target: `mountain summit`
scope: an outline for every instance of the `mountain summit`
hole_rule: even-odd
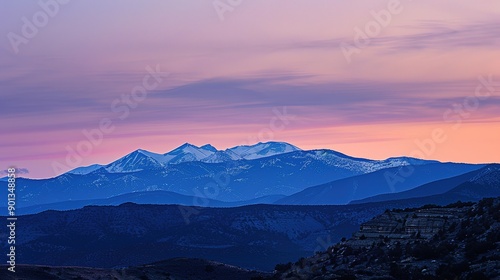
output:
[[[297,147],[287,143],[283,142],[268,142],[264,143],[260,142],[250,146],[246,145],[238,146],[228,149],[238,155],[244,159],[254,159],[266,157],[285,153],[297,151],[302,150]]]
[[[95,171],[103,167],[108,172],[113,173],[134,172],[149,169],[155,169],[162,168],[168,164],[176,164],[196,161],[210,163],[218,163],[236,160],[246,160],[257,159],[302,150],[294,146],[284,142],[269,142],[263,143],[261,142],[254,145],[245,145],[237,146],[224,150],[218,150],[210,144],[206,144],[200,147],[189,143],[185,143],[178,147],[164,154],[160,154],[141,149],[135,151],[107,165],[103,165],[95,164],[91,166],[75,168],[67,173],[73,174],[84,175]]]

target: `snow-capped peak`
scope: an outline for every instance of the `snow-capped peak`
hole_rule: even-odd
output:
[[[238,146],[228,149],[236,154],[245,159],[254,159],[276,155],[281,154],[302,150],[297,147],[287,143],[283,142],[268,142],[264,143],[260,142],[254,145],[246,145]]]
[[[214,152],[217,152],[218,151],[215,147],[210,144],[207,144],[202,146],[199,148],[206,150]]]
[[[239,160],[242,159],[241,157],[232,151],[228,149],[224,151],[218,151],[213,154],[210,156],[202,160],[203,162],[212,163],[217,163],[235,160]]]
[[[158,168],[162,167],[162,162],[163,158],[162,155],[153,153],[148,151],[139,149],[109,164],[105,167],[108,172],[112,173],[133,172],[148,169]]]
[[[166,161],[164,155],[156,153],[141,149],[137,149],[136,152],[141,154],[152,158],[157,161],[161,163],[165,163]]]
[[[208,149],[203,149],[194,145],[186,143],[179,147],[169,152],[164,155],[168,162],[169,163],[177,163],[189,161],[199,161],[212,155],[215,152]]]
[[[135,151],[105,166],[97,164],[85,167],[80,167],[67,172],[71,174],[87,174],[103,167],[110,173],[134,172],[143,170],[152,169],[165,168],[167,164],[176,164],[186,162],[199,161],[209,163],[217,163],[229,161],[246,159],[248,160],[261,158],[296,151],[300,151],[300,149],[290,144],[282,142],[268,142],[266,143],[258,143],[254,145],[248,145],[238,146],[222,151],[217,150],[214,146],[207,144],[200,147],[189,143],[185,143],[169,152],[164,154],[160,154],[141,149]]]
[[[181,153],[186,150],[191,149],[198,149],[200,148],[192,144],[188,143],[185,143],[180,146],[165,154],[172,154]]]

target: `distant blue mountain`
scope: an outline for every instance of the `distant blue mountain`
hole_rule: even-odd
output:
[[[458,198],[463,199],[463,201],[478,201],[486,197],[495,197],[500,196],[500,164],[492,164],[483,168],[473,177],[449,191],[445,192],[442,196],[455,196]]]
[[[84,200],[72,200],[48,204],[36,205],[17,209],[16,214],[21,215],[34,214],[49,210],[55,210],[62,211],[78,209],[88,206],[116,206],[128,202],[140,204],[177,205],[201,207],[207,206],[214,207],[235,207],[247,205],[262,204],[272,204],[276,201],[284,197],[283,195],[267,196],[246,201],[226,202],[201,197],[181,195],[177,193],[166,191],[147,191],[143,192],[135,192],[126,194],[104,199]]]
[[[485,165],[477,165],[450,163],[431,163],[433,164],[411,166],[412,170],[411,176],[407,174],[408,168],[395,167],[389,168],[366,174],[351,177],[308,188],[295,194],[286,197],[277,201],[276,204],[297,205],[335,205],[346,204],[354,200],[358,200],[380,194],[397,195],[393,193],[409,190],[420,186],[424,184],[445,178],[449,178],[482,168]],[[414,195],[417,191],[407,191]],[[419,196],[424,196],[427,194],[423,193]],[[451,185],[450,188],[457,185]]]
[[[349,204],[355,204],[364,203],[385,201],[405,199],[423,197],[444,193],[469,180],[482,173],[484,169],[479,169],[461,175],[448,178],[431,182],[415,188],[408,190],[399,192],[383,194],[378,195],[358,200],[354,200]]]
[[[362,203],[352,205],[386,205],[388,209],[395,208],[417,207],[428,204],[445,205],[459,201],[466,202],[476,202],[484,198],[496,197],[500,197],[500,164],[490,164],[474,172],[474,176],[445,192],[438,194],[421,197],[415,197],[411,198],[386,201]]]

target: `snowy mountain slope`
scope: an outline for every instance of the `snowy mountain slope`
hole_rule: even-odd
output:
[[[291,155],[295,158],[303,160],[304,156],[312,160],[306,160],[305,164],[310,164],[311,161],[320,161],[327,165],[353,171],[359,174],[377,171],[384,168],[388,168],[398,166],[428,164],[437,161],[429,161],[405,157],[397,158],[390,158],[386,160],[371,160],[351,157],[335,151],[329,150],[323,150],[303,151],[291,144],[279,142],[268,142],[247,146],[249,145],[238,146],[224,150],[218,150],[210,144],[205,145],[201,147],[186,143],[167,153],[163,154],[159,154],[139,149],[105,166],[106,171],[113,173],[133,172],[151,169],[165,169],[167,165],[177,164],[185,162],[194,162],[217,163],[241,160],[252,160],[271,157],[281,155]],[[87,174],[98,169],[98,164],[91,168],[78,168],[70,172],[72,174]]]
[[[313,160],[320,161],[330,166],[346,169],[362,174],[368,173],[387,168],[411,165],[422,165],[435,163],[439,163],[438,161],[426,160],[405,157],[397,158],[391,158],[384,160],[370,160],[368,159],[351,157],[335,151],[323,149],[321,150],[317,150],[305,151],[305,154],[301,153],[291,153],[292,156],[299,158],[304,156]]]
[[[133,172],[151,169],[163,169],[168,164],[175,164],[192,161],[199,161],[215,153],[215,148],[210,145],[206,145],[201,148],[191,144],[186,143],[165,154],[160,154],[141,149],[139,149],[107,165],[105,168],[108,172],[114,173]],[[81,173],[76,173],[72,172],[72,174],[79,174]]]
[[[235,147],[228,149],[233,152],[237,155],[244,159],[256,159],[281,154],[297,151],[300,151],[300,149],[290,144],[282,142],[270,142],[264,143],[260,142],[254,145],[243,145]]]
[[[213,152],[217,152],[218,151],[215,147],[210,144],[207,144],[202,146],[199,148]]]
[[[95,164],[87,166],[79,167],[67,172],[67,173],[80,175],[84,175],[92,172],[98,169],[103,167],[105,165],[96,164]]]
[[[186,143],[164,155],[167,159],[167,162],[172,164],[190,161],[200,161],[203,159],[208,157],[214,153],[213,146],[209,146],[205,145],[204,148],[200,148],[194,145]]]
[[[149,169],[158,169],[163,167],[161,162],[162,158],[161,155],[156,154],[143,150],[137,150],[111,163],[105,166],[105,170],[111,173],[117,173],[132,172]]]
[[[169,164],[175,164],[198,161],[210,163],[217,163],[236,160],[247,159],[254,159],[267,157],[300,150],[296,147],[287,143],[271,142],[266,143],[261,143],[251,146],[238,146],[224,150],[218,150],[213,146],[209,144],[198,147],[190,143],[186,143],[165,154],[161,154],[150,152],[146,150],[139,149],[105,166],[105,169],[109,172],[114,173],[133,172],[150,169],[159,169],[164,168]],[[98,169],[103,166],[94,165],[93,168],[88,167],[75,169],[69,172],[72,174],[87,174]]]
[[[242,157],[232,151],[228,149],[224,151],[218,151],[207,157],[201,160],[202,162],[213,163],[218,163],[223,162],[243,159]]]

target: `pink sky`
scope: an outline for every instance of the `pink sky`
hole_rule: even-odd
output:
[[[4,136],[0,148],[0,169],[15,166],[29,170],[29,177],[38,178],[58,175],[52,167],[53,162],[65,163],[68,147],[75,149],[85,138],[83,131],[97,129],[102,118],[111,120],[115,129],[104,135],[102,143],[92,146],[92,152],[82,157],[80,164],[108,163],[138,148],[164,153],[186,142],[199,145],[210,143],[220,149],[254,141],[285,141],[304,149],[329,148],[354,156],[379,159],[422,151],[422,146],[437,128],[447,140],[437,143],[425,157],[445,161],[474,162],[500,162],[500,105],[500,4],[496,1],[324,1],[244,1],[219,17],[211,1],[96,1],[72,1],[59,7],[26,43],[12,44],[12,34],[23,36],[24,16],[30,21],[44,9],[35,1],[22,0],[0,2],[1,27],[0,60],[1,127]],[[130,95],[132,88],[142,85],[148,67],[158,66],[169,77],[164,77],[125,118],[111,108],[114,100]],[[355,46],[356,32],[375,24],[373,13],[387,15],[386,9],[391,17],[371,35],[367,44]],[[283,108],[293,117],[280,129],[269,124]],[[479,98],[474,93],[481,83],[479,77],[499,82],[480,92],[490,95]],[[340,47],[343,43],[357,47],[348,61]],[[398,7],[395,13],[387,7]]]

